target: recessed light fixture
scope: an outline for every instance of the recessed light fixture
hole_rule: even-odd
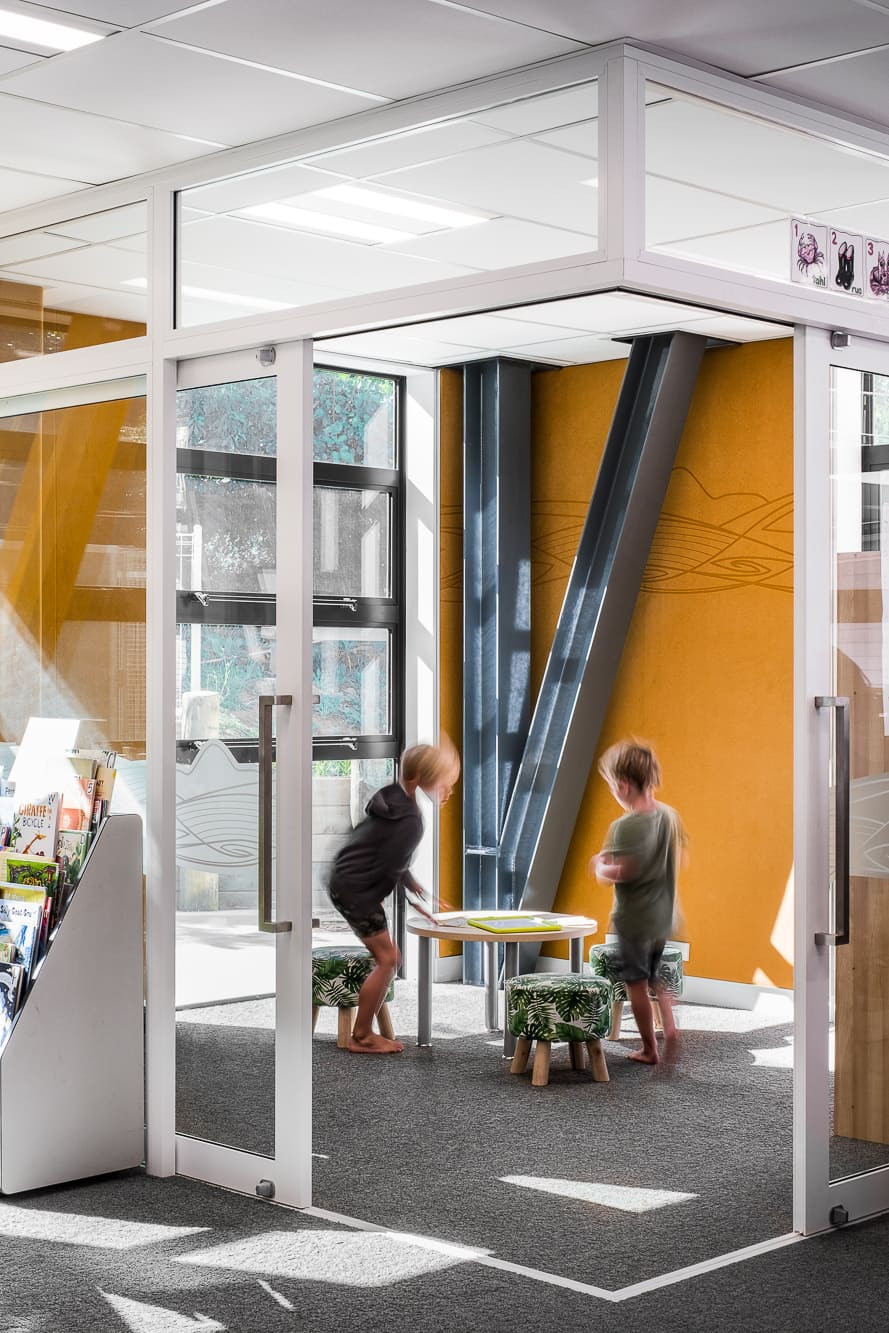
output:
[[[0,37],[61,51],[72,50],[102,40],[106,34],[74,27],[46,20],[33,18],[24,14],[0,9]]]
[[[434,223],[447,228],[460,228],[477,224],[491,220],[488,216],[470,213],[415,198],[409,198],[369,188],[362,185],[342,184],[313,193],[318,198],[329,199],[407,218]]]
[[[281,203],[268,203],[248,207],[238,211],[241,215],[279,224],[291,228],[358,240],[368,243],[380,243],[413,239],[412,233],[365,222],[318,212]]]
[[[241,308],[249,305],[258,311],[288,309],[288,302],[241,295],[236,293],[185,285],[181,289],[181,294],[185,296],[212,301],[217,303],[231,305]],[[147,288],[147,280],[144,276],[123,280],[120,285],[143,290]]]

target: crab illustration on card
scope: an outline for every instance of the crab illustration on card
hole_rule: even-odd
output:
[[[791,218],[791,277],[793,281],[823,288],[827,286],[827,273],[828,227],[799,218]]]

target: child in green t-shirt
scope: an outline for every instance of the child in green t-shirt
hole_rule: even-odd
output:
[[[660,767],[651,747],[632,739],[616,743],[601,756],[598,769],[618,802],[627,813],[610,825],[602,850],[591,859],[590,868],[599,880],[614,884],[615,898],[612,919],[620,950],[620,976],[626,985],[643,1046],[629,1057],[645,1064],[658,1064],[659,1057],[649,994],[653,990],[661,1009],[665,1042],[673,1047],[678,1039],[671,997],[658,978],[658,966],[673,925],[678,861],[686,837],[679,817],[671,807],[655,801],[654,792],[661,780]]]

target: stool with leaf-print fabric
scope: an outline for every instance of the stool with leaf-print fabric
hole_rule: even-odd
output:
[[[545,1086],[548,1082],[552,1041],[569,1042],[572,1068],[582,1069],[586,1049],[594,1082],[608,1082],[609,1076],[600,1039],[608,1033],[611,1015],[611,985],[605,978],[575,974],[542,973],[517,975],[506,980],[506,1021],[509,1031],[518,1039],[510,1072],[521,1073],[526,1069],[532,1042],[536,1042],[532,1079],[533,1086]]]
[[[589,961],[593,974],[609,980],[612,986],[612,1021],[608,1039],[617,1040],[620,1036],[623,1006],[628,997],[626,984],[619,976],[621,961],[619,945],[612,943],[590,946]],[[684,987],[682,950],[674,946],[666,946],[658,967],[658,981],[672,996],[681,997]],[[656,999],[652,998],[655,1027],[659,1029],[663,1027],[660,1007]]]
[[[312,1029],[314,1033],[321,1007],[335,1007],[339,1010],[337,1043],[340,1048],[347,1048],[354,1024],[360,988],[375,964],[372,954],[362,945],[315,946],[312,951]],[[381,1036],[391,1040],[395,1036],[388,1005],[394,996],[394,982],[390,987],[376,1017]]]

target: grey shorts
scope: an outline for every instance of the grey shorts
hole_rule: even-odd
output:
[[[332,904],[359,938],[364,939],[388,930],[388,922],[382,904],[370,910],[365,906],[359,907],[351,901],[347,895],[341,896],[333,885],[328,885],[328,892]]]
[[[624,982],[631,983],[648,980],[653,983],[657,978],[657,971],[667,942],[663,939],[653,941],[647,940],[628,939],[618,935],[618,946],[620,950],[620,966],[618,974]]]

